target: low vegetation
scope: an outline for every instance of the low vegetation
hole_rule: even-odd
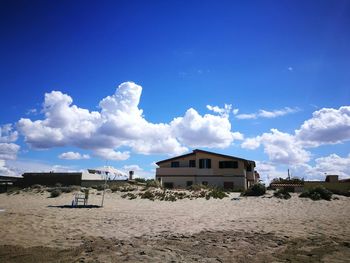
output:
[[[287,190],[283,189],[280,189],[274,192],[274,197],[281,199],[286,199],[286,200],[291,198],[291,196]]]
[[[211,198],[215,198],[221,199],[229,196],[225,192],[218,188],[204,189],[194,191],[176,190],[162,189],[156,188],[158,189],[148,189],[144,191],[140,191],[138,194],[128,193],[121,196],[123,198],[134,199],[138,197],[142,199],[148,199],[152,201],[158,200],[161,201],[169,201],[173,202],[178,200],[187,199],[191,199],[189,200],[200,198],[205,198],[208,200]]]
[[[220,189],[216,188],[214,188],[210,190],[205,196],[205,197],[208,201],[211,197],[215,199],[223,199],[224,197],[228,197],[228,196],[225,192]]]
[[[304,198],[309,198],[313,200],[321,200],[321,199],[330,201],[332,197],[332,192],[323,187],[316,187],[305,191],[299,195],[299,197]]]
[[[53,189],[50,193],[50,197],[53,198],[60,196],[62,193],[62,191],[58,188]]]
[[[130,200],[138,198],[137,197],[137,195],[133,193],[127,193],[125,194],[120,197],[125,198],[126,198]]]
[[[241,194],[244,196],[261,196],[265,194],[266,193],[266,189],[265,185],[261,184],[262,183],[258,183],[253,185],[244,192]]]
[[[337,190],[333,189],[331,190],[330,190],[333,194],[340,195],[348,197],[350,197],[350,191],[341,190]]]

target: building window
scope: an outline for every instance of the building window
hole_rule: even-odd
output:
[[[250,164],[248,164],[247,168],[247,172],[251,172],[252,170],[252,165]]]
[[[211,159],[199,159],[199,168],[202,169],[210,169],[211,167]]]
[[[187,181],[186,184],[187,187],[189,187],[193,185],[193,181]]]
[[[196,167],[196,161],[194,160],[189,160],[189,167]]]
[[[165,187],[163,188],[172,189],[174,188],[174,184],[171,182],[164,182],[163,186]]]
[[[219,168],[224,169],[230,168],[237,169],[238,167],[238,162],[236,161],[219,161]]]
[[[173,161],[175,162],[171,162],[171,167],[174,168],[179,167],[180,166],[178,161]]]
[[[202,181],[202,185],[207,186],[208,186],[208,182],[206,181]]]

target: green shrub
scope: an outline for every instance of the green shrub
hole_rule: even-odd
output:
[[[245,196],[261,196],[265,194],[266,193],[266,189],[265,185],[261,184],[262,183],[257,183],[252,186],[244,192],[242,193],[244,197]]]
[[[144,199],[148,199],[154,201],[154,197],[155,197],[153,193],[150,191],[145,191],[145,192],[141,194],[141,198]]]
[[[291,196],[287,190],[283,189],[280,189],[274,192],[274,196],[277,198],[284,199],[290,199],[291,197]]]
[[[350,191],[335,190],[333,188],[331,191],[333,194],[340,195],[348,197],[350,197]]]
[[[81,189],[80,186],[74,185],[70,185],[72,186],[59,187],[55,187],[60,190],[64,193],[69,193],[77,191],[81,191],[79,190]]]
[[[177,200],[177,199],[174,193],[171,193],[167,195],[166,194],[164,199],[165,201],[169,201],[173,202]]]
[[[146,179],[144,178],[135,178],[134,180],[139,183],[146,183]]]
[[[219,199],[223,199],[223,198],[228,196],[225,192],[220,189],[216,188],[215,188],[211,190],[206,194],[206,198],[208,201],[211,197],[217,199],[217,198]]]
[[[325,188],[320,186],[313,188],[303,192],[303,193],[299,195],[299,197],[304,198],[309,198],[313,200],[322,200],[320,199],[329,200],[327,201],[331,200],[332,196],[333,193]]]
[[[200,191],[204,189],[208,189],[208,186],[201,184],[194,184],[190,186],[189,189],[189,190],[196,191]]]
[[[158,188],[160,187],[160,183],[158,181],[151,179],[153,180],[147,180],[146,182],[146,186],[147,188],[152,187]]]
[[[128,198],[130,200],[138,198],[136,197],[138,196],[132,193],[127,193],[121,196],[123,198]]]
[[[60,196],[62,192],[60,189],[56,188],[52,190],[50,194],[50,197],[53,198]]]

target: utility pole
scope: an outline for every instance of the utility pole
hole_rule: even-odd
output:
[[[105,173],[105,179],[103,192],[101,206],[102,208],[104,203],[105,192],[107,184],[107,159],[106,161],[106,166],[105,170],[106,168]]]

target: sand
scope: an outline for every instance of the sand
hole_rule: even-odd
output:
[[[350,262],[350,197],[337,196],[339,200],[325,201],[316,201],[300,198],[295,194],[288,200],[264,197],[247,197],[234,200],[230,198],[205,200],[201,199],[191,200],[187,199],[171,202],[140,199],[129,200],[121,198],[121,193],[106,193],[105,204],[103,208],[80,209],[60,208],[60,206],[70,204],[73,198],[73,194],[64,194],[56,198],[48,198],[48,193],[41,194],[28,192],[15,195],[0,194],[0,229],[0,262],[177,262]],[[99,205],[101,201],[101,195],[91,194],[89,203]]]

